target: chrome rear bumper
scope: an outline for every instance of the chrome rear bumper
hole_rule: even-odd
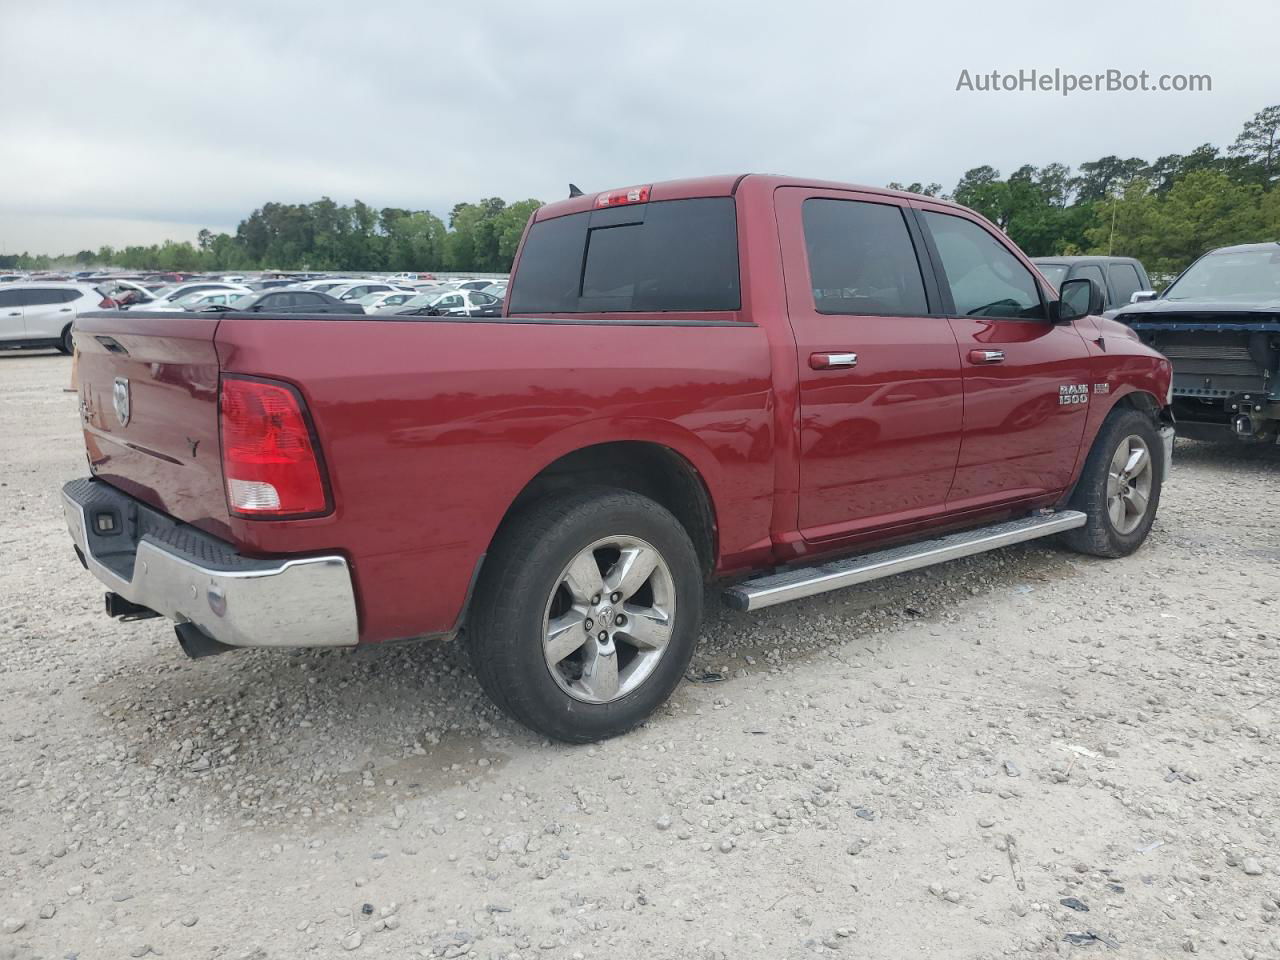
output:
[[[241,556],[231,545],[174,520],[106,484],[84,478],[67,484],[62,491],[64,518],[84,566],[114,593],[179,623],[193,623],[218,643],[242,647],[349,646],[357,643],[358,629],[354,590],[347,562],[342,556],[260,559]]]

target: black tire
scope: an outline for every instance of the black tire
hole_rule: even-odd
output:
[[[1069,503],[1070,508],[1084,512],[1089,519],[1085,525],[1063,535],[1064,542],[1074,551],[1096,556],[1114,558],[1126,556],[1137,550],[1147,538],[1158,508],[1165,468],[1163,448],[1156,424],[1149,415],[1132,408],[1122,408],[1112,412],[1102,426],[1086,460],[1080,479]],[[1130,438],[1138,438],[1146,445],[1151,461],[1151,476],[1145,511],[1132,529],[1118,529],[1109,509],[1108,487],[1112,462],[1123,442],[1128,442]]]
[[[62,332],[57,348],[59,352],[65,355],[72,355],[74,348],[72,333],[72,325],[68,324]]]
[[[585,743],[616,736],[640,724],[664,703],[681,680],[696,645],[700,626],[703,583],[699,562],[687,532],[670,512],[650,499],[626,490],[599,487],[538,501],[509,520],[496,539],[483,565],[466,630],[466,640],[473,668],[485,692],[510,716],[546,737],[570,743]],[[674,610],[664,650],[638,686],[610,702],[584,702],[571,695],[554,676],[544,653],[544,619],[560,592],[562,571],[592,545],[611,537],[636,538],[656,550],[669,574],[668,589],[674,591]],[[626,645],[617,648],[615,667],[622,662]],[[587,647],[572,656],[586,656]]]

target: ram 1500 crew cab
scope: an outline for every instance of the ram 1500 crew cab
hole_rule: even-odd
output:
[[[503,317],[100,314],[77,322],[83,427],[91,475],[64,487],[65,517],[81,561],[108,587],[107,612],[123,617],[168,616],[192,656],[247,646],[346,646],[463,633],[482,685],[511,715],[553,738],[588,742],[638,724],[668,697],[685,671],[698,635],[705,580],[726,584],[727,602],[745,611],[1020,541],[1058,534],[1074,549],[1114,558],[1138,549],[1152,525],[1172,448],[1169,363],[1122,325],[1100,318],[1101,291],[1087,278],[1052,288],[1009,240],[973,211],[934,198],[832,183],[754,175],[681,180],[581,196],[544,206],[532,216],[518,251]]]

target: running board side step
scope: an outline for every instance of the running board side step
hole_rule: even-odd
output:
[[[1083,512],[1071,510],[1033,516],[947,535],[937,539],[900,546],[810,567],[792,568],[743,582],[727,589],[724,594],[725,605],[737,610],[751,611],[802,598],[1059,533],[1086,525],[1087,517]]]

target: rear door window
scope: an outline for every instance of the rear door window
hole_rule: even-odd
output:
[[[1112,264],[1109,271],[1113,287],[1115,288],[1117,303],[1121,305],[1129,303],[1134,293],[1143,288],[1142,282],[1136,269],[1132,264],[1125,263]]]
[[[23,292],[23,301],[26,306],[39,306],[56,304],[67,302],[63,295],[66,291],[60,288],[28,288]]]
[[[962,217],[925,210],[923,215],[938,251],[957,314],[963,316],[999,317],[1017,319],[1045,319],[1045,311],[1040,297],[1038,284],[1029,270],[994,236],[978,224]]]
[[[741,307],[735,205],[731,196],[645,203],[595,210],[533,223],[525,242],[510,298],[511,313],[668,312],[734,311]]]
[[[1104,275],[1100,266],[1093,264],[1085,264],[1076,268],[1073,278],[1086,278],[1092,280],[1097,283],[1104,296],[1109,306],[1110,298]]]
[[[825,314],[876,315],[926,315],[929,310],[918,259],[901,208],[893,205],[824,198],[810,198],[803,203],[803,222],[815,311]]]

